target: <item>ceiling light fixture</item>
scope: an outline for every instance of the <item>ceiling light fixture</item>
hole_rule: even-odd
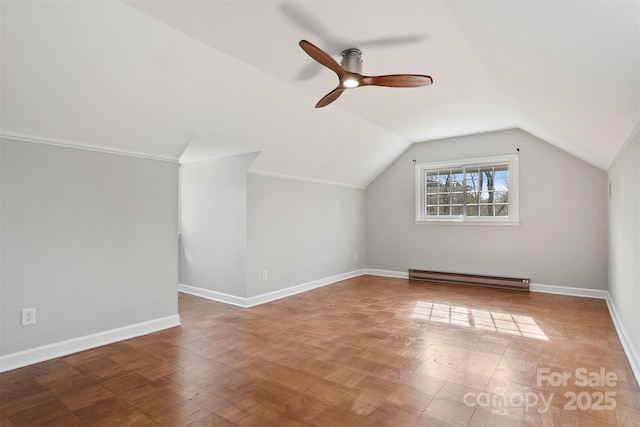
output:
[[[343,81],[343,86],[347,88],[354,88],[358,86],[359,84],[359,83],[356,79],[350,78],[348,78]]]
[[[353,73],[362,74],[362,66],[361,51],[356,48],[350,48],[342,51],[342,55],[341,66],[346,70]],[[347,78],[342,83],[345,88],[354,88],[360,85],[359,84],[358,80],[354,78]]]

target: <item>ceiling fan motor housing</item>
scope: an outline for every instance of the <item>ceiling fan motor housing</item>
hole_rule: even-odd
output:
[[[343,51],[342,56],[341,66],[347,71],[355,73],[362,74],[362,66],[361,51],[356,48],[351,48]]]

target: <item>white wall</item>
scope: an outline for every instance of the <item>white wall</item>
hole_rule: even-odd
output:
[[[177,315],[178,246],[177,225],[177,163],[4,139],[0,141],[1,164],[1,272],[0,276],[1,322],[0,357],[64,341]],[[20,327],[20,309],[31,307],[37,310],[36,325]]]
[[[180,257],[180,284],[243,298],[247,296],[246,282],[247,220],[246,172],[257,153],[241,155],[182,164],[180,168],[181,230]]]
[[[364,268],[365,253],[365,229],[364,225],[365,191],[357,188],[258,175],[249,173],[248,178],[248,261],[247,276],[248,296],[253,297],[263,294],[354,271]],[[262,281],[262,270],[268,270],[268,280]],[[356,252],[359,259],[353,259]]]
[[[638,131],[616,158],[608,173],[608,179],[611,186],[611,197],[609,201],[609,227],[610,231],[609,246],[610,279],[609,286],[610,297],[626,336],[622,337],[631,348],[627,352],[636,372],[636,376],[640,378],[640,310],[640,250],[640,131]]]
[[[607,289],[607,227],[606,176],[605,172],[570,155],[521,130],[504,131],[415,144],[367,187],[367,268],[405,272],[410,268],[416,268],[467,273],[527,277],[537,284],[594,289]],[[519,153],[520,163],[520,226],[444,225],[415,225],[414,159],[416,163]]]

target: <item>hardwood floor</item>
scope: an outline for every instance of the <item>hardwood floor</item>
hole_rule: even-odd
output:
[[[397,279],[364,276],[245,310],[181,293],[180,312],[183,326],[0,374],[0,424],[4,426],[42,425],[53,426],[433,426],[640,426],[640,393],[603,300],[519,292],[437,285]]]

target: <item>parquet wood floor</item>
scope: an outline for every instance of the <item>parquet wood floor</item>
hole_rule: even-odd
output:
[[[179,302],[182,326],[0,374],[0,424],[4,426],[44,425],[49,426],[419,426],[640,426],[640,393],[603,300],[541,294],[438,285],[395,279],[364,276],[245,310],[181,293]]]

